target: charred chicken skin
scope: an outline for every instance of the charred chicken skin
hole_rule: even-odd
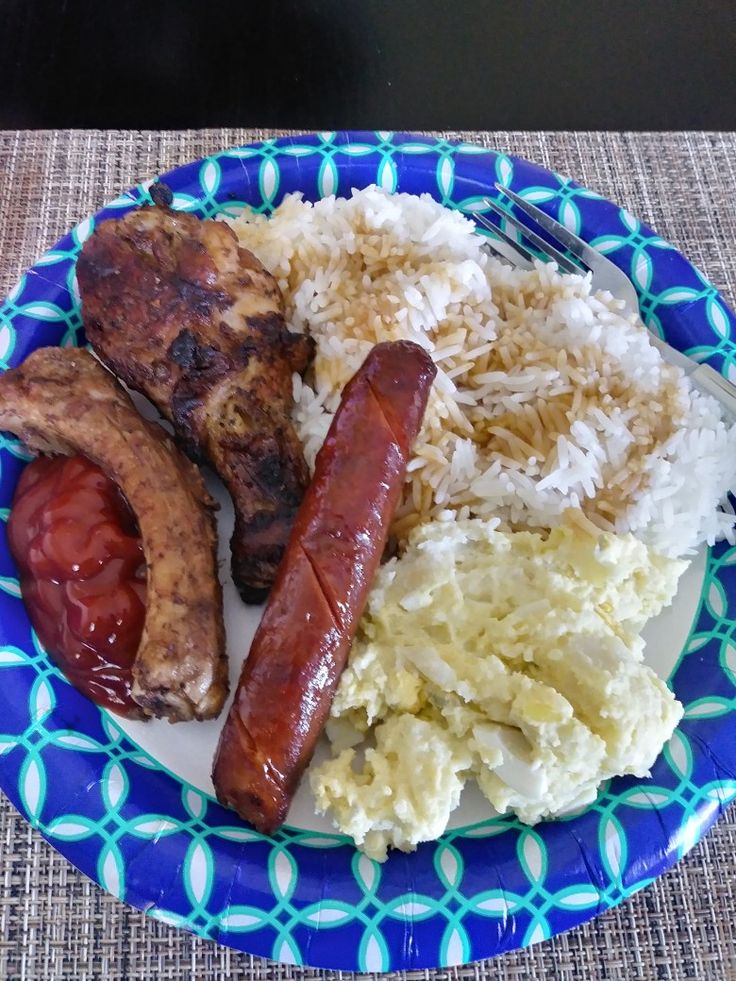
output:
[[[132,698],[146,714],[178,721],[213,718],[219,714],[228,691],[221,589],[217,573],[217,537],[212,502],[195,465],[177,448],[162,427],[144,420],[113,376],[85,349],[52,347],[36,349],[22,364],[0,376],[0,430],[14,433],[32,449],[55,454],[82,453],[103,469],[122,491],[137,521],[147,569],[146,612],[141,639],[133,665]]]
[[[145,394],[173,424],[180,442],[193,458],[210,464],[226,484],[234,503],[235,527],[231,543],[233,579],[246,602],[260,602],[271,586],[309,476],[298,439],[291,422],[293,371],[304,372],[313,351],[309,337],[289,332],[285,324],[281,293],[273,277],[252,254],[238,245],[234,232],[223,222],[202,219],[168,208],[169,190],[156,184],[151,192],[156,203],[100,225],[84,245],[77,268],[86,334],[100,358],[127,384]]]

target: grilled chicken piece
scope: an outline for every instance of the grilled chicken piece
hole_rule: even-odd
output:
[[[96,352],[121,379],[150,398],[174,426],[181,443],[194,459],[208,462],[222,478],[234,501],[235,527],[231,543],[233,579],[246,602],[260,602],[268,592],[289,535],[292,521],[310,477],[291,420],[293,371],[304,372],[313,351],[310,338],[287,331],[283,314],[283,301],[276,281],[252,254],[239,247],[234,233],[226,224],[171,210],[164,201],[170,192],[161,184],[151,191],[157,204],[100,225],[84,246],[77,268],[86,333]]]
[[[148,422],[139,415],[126,392],[86,349],[38,348],[20,366],[0,375],[0,429],[14,433],[33,450],[62,454],[83,453],[101,467],[120,487],[137,519],[147,566],[147,609],[141,640],[133,668],[132,696],[147,714],[168,718],[171,722],[217,717],[228,691],[221,587],[218,579],[214,507],[196,467],[177,449],[162,427]]]

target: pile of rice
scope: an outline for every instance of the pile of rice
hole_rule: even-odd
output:
[[[317,344],[315,363],[304,381],[294,376],[295,420],[310,467],[326,433],[344,385],[376,342],[406,338],[429,350],[439,369],[392,532],[401,542],[416,524],[438,517],[498,516],[507,527],[550,528],[569,520],[608,531],[632,532],[663,555],[676,556],[733,534],[734,516],[724,497],[736,483],[736,426],[725,426],[718,403],[693,389],[679,369],[665,364],[638,320],[622,315],[620,303],[606,293],[592,293],[589,276],[561,275],[554,266],[539,263],[533,271],[516,270],[487,255],[471,221],[424,196],[390,195],[373,186],[342,200],[331,196],[313,205],[294,195],[287,197],[270,219],[249,214],[230,221],[242,244],[255,253],[280,281],[291,329],[310,332]]]

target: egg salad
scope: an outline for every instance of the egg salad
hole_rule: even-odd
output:
[[[310,773],[318,808],[331,814],[337,826],[373,859],[384,860],[389,846],[407,851],[442,834],[468,780],[473,779],[497,813],[512,812],[529,825],[593,801],[601,782],[618,774],[646,775],[682,716],[682,708],[664,683],[642,661],[644,643],[639,633],[646,621],[671,602],[687,562],[660,557],[631,535],[592,534],[578,527],[560,527],[547,534],[500,531],[496,521],[470,520],[427,523],[415,531],[404,554],[380,569],[334,701],[327,730],[333,756]]]

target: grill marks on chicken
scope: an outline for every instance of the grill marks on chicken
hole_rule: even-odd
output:
[[[252,254],[239,247],[234,233],[226,224],[171,210],[162,201],[161,185],[153,192],[158,204],[133,211],[120,220],[103,222],[85,244],[77,268],[86,333],[96,352],[119,377],[152,400],[173,425],[182,444],[193,458],[209,463],[222,478],[234,501],[235,527],[231,543],[233,578],[245,601],[261,601],[271,585],[298,506],[309,479],[300,444],[291,422],[292,372],[304,372],[314,347],[307,336],[290,333],[285,325],[282,298],[275,280]]]
[[[276,413],[273,405],[290,406],[292,370],[301,370],[297,359],[284,371],[284,349],[272,353],[267,349],[243,350],[239,362],[200,348],[189,332],[181,332],[173,353],[185,371],[171,398],[172,419],[179,435],[195,456],[201,456],[213,463],[225,480],[234,502],[235,527],[231,543],[233,578],[246,601],[258,601],[264,597],[273,579],[309,476],[299,443],[286,410]]]
[[[212,502],[196,467],[178,450],[162,427],[148,422],[139,415],[126,392],[89,352],[81,348],[38,348],[19,366],[0,376],[0,429],[17,434],[31,449],[60,454],[83,453],[101,467],[119,486],[137,519],[147,566],[146,618],[134,664],[132,696],[148,715],[168,718],[171,722],[217,717],[228,691],[221,589],[217,572],[217,541]]]

